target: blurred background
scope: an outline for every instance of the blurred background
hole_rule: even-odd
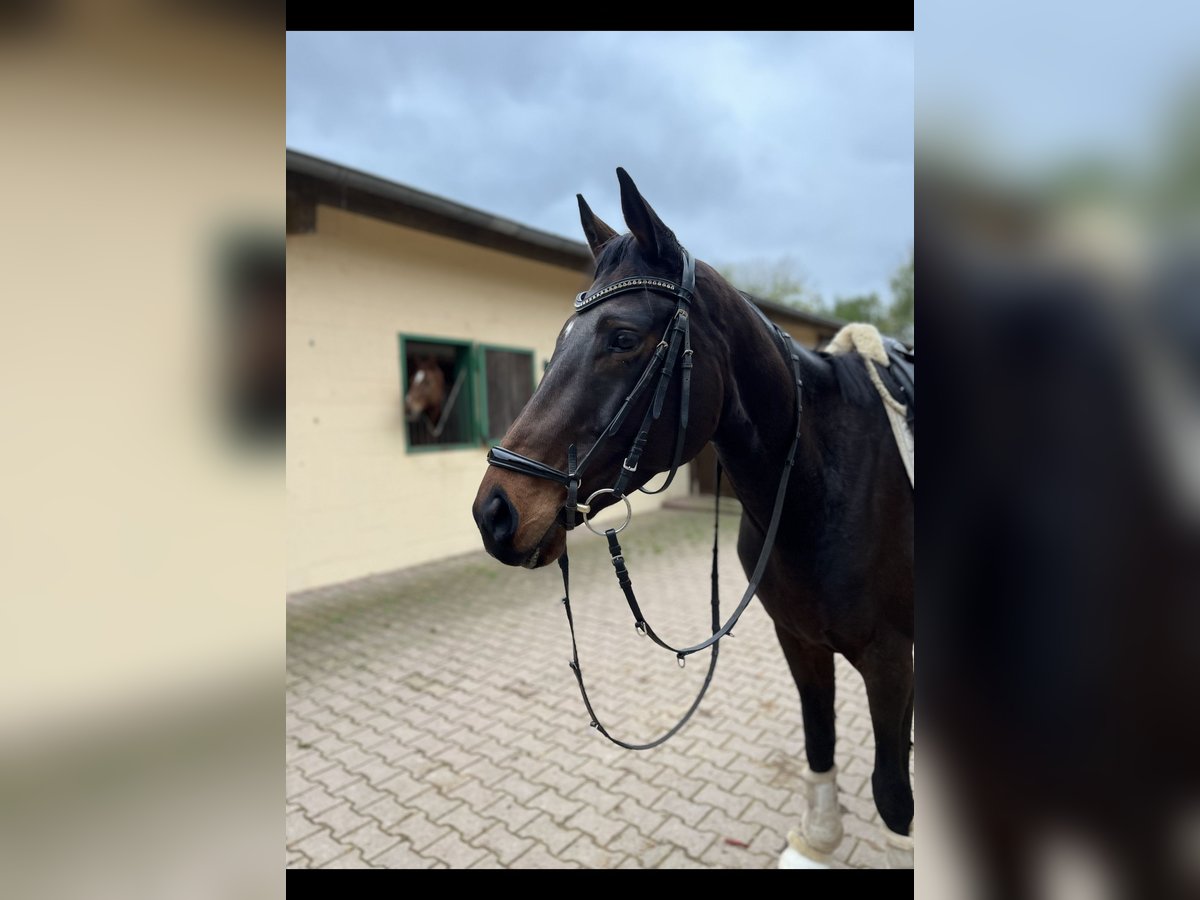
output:
[[[1200,23],[1195,8],[1169,4],[1014,4],[988,10],[935,1],[917,6],[917,242],[924,290],[920,314],[926,391],[933,389],[934,439],[925,443],[919,524],[920,740],[917,889],[920,896],[1194,897],[1200,889],[1200,743],[1196,718],[1200,672],[1196,566],[1200,488]]]
[[[2,401],[5,423],[0,554],[5,581],[0,612],[0,869],[8,897],[278,896],[282,887],[279,819],[283,649],[283,228],[284,42],[277,11],[253,4],[74,2],[4,4],[0,20],[0,157],[6,188],[0,292],[5,312]]]

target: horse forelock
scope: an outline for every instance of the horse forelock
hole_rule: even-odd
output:
[[[599,279],[614,272],[626,262],[632,248],[636,247],[636,241],[631,234],[624,234],[608,241],[603,247],[596,261],[595,272],[595,278]]]
[[[668,264],[647,259],[635,237],[627,233],[616,237],[608,241],[601,250],[596,262],[594,277],[596,281],[608,282],[632,274],[645,275],[658,274],[677,282],[680,276],[677,266],[682,263],[682,257]],[[670,238],[678,248],[678,242],[671,233]]]

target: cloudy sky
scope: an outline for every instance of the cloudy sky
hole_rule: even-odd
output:
[[[1003,4],[968,4],[953,0],[922,0],[916,6],[920,71],[916,84],[921,125],[965,136],[972,151],[986,161],[1011,170],[1036,172],[1061,160],[1100,157],[1138,165],[1152,163],[1164,137],[1165,126],[1178,116],[1179,89],[1200,84],[1200,5],[1172,0],[1064,0],[1049,5],[1041,0],[1008,0]]]
[[[290,33],[287,45],[287,146],[581,241],[575,193],[582,192],[598,215],[622,231],[615,166],[624,166],[663,219],[696,256],[717,265],[792,257],[813,287],[827,297],[875,291],[889,298],[888,277],[906,258],[913,236],[913,41],[911,33],[626,33]]]

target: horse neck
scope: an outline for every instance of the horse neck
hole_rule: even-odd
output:
[[[739,297],[736,303],[729,303],[725,314],[728,356],[723,365],[726,378],[723,411],[713,440],[722,464],[726,469],[748,514],[764,529],[769,521],[787,454],[796,431],[794,373],[778,339]],[[808,499],[819,502],[823,486],[818,421],[814,413],[829,376],[820,357],[801,349],[800,364],[804,406],[795,461],[789,480],[789,495],[801,492]]]

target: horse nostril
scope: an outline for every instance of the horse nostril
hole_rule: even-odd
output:
[[[496,492],[488,503],[484,510],[483,518],[485,526],[496,544],[501,545],[507,544],[516,532],[516,525],[517,515],[511,504],[502,492]]]

